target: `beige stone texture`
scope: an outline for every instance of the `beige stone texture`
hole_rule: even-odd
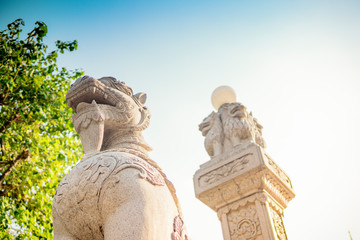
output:
[[[213,159],[219,160],[224,157],[224,154],[231,152],[234,148],[239,146],[246,147],[247,144],[254,143],[264,148],[267,147],[262,136],[262,126],[258,123],[257,119],[253,117],[252,112],[248,113],[246,108],[243,104],[234,102],[236,103],[226,103],[220,106],[218,112],[213,112],[203,120],[203,122],[199,125],[199,129],[205,138],[204,142],[205,148],[209,155]]]
[[[222,151],[217,151],[218,154],[209,154],[212,158],[207,162],[202,164],[194,176],[194,182],[195,194],[197,198],[217,213],[222,227],[224,240],[287,240],[283,219],[283,211],[295,196],[290,179],[287,175],[264,151],[265,143],[261,134],[262,127],[253,116],[246,111],[246,107],[239,103],[227,103],[222,105],[217,113],[213,112],[198,127],[205,137],[205,147],[209,144],[207,140],[215,122],[211,124],[206,123],[216,115],[220,118],[218,129],[223,129],[211,135],[211,142],[222,146]]]
[[[144,140],[141,132],[148,126],[150,118],[150,111],[144,104],[147,96],[143,93],[133,94],[131,88],[111,77],[97,79],[86,76],[77,80],[71,87],[67,95],[68,106],[74,109],[73,121],[75,129],[80,135],[85,154],[75,167],[61,180],[53,200],[53,216],[54,240],[114,240],[188,240],[179,204],[173,186],[157,164],[148,157],[147,152],[151,149]]]
[[[212,160],[200,166],[200,169],[194,174],[194,182],[196,197],[216,211],[228,203],[238,200],[242,197],[251,195],[260,191],[259,190],[268,192],[284,209],[289,202],[295,195],[292,189],[291,181],[284,171],[265,153],[263,149],[255,144],[249,144],[245,149],[240,146],[227,154],[228,158],[217,161]]]

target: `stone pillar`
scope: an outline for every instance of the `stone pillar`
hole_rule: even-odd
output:
[[[283,211],[289,202],[295,195],[289,178],[286,174],[264,151],[265,143],[261,135],[261,125],[246,110],[245,106],[239,103],[226,103],[221,105],[218,112],[214,112],[207,117],[199,127],[205,137],[205,147],[212,159],[201,165],[199,170],[194,174],[194,184],[196,197],[216,212],[221,222],[224,240],[287,240],[283,219]],[[230,118],[232,124],[229,124]]]

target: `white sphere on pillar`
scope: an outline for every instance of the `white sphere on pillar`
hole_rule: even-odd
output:
[[[220,86],[214,90],[211,97],[211,101],[214,108],[217,110],[221,107],[220,106],[226,103],[231,103],[236,102],[236,94],[233,88],[232,88],[228,86]]]

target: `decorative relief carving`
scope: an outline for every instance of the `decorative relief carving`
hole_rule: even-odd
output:
[[[286,233],[283,221],[281,215],[272,208],[270,206],[270,214],[273,221],[274,226],[276,234],[277,239],[280,240],[286,240],[288,239]]]
[[[285,188],[277,178],[273,177],[269,174],[269,170],[265,168],[245,177],[238,176],[231,181],[228,181],[222,184],[221,183],[221,187],[218,186],[199,194],[198,198],[216,211],[219,206],[226,205],[228,201],[232,201],[237,198],[240,198],[247,195],[261,190],[259,189],[264,189],[284,207],[286,207],[288,203],[295,195],[289,189]]]
[[[255,201],[260,201],[258,202],[264,203],[268,201],[268,199],[264,193],[257,193],[252,195],[236,201],[225,206],[219,209],[218,209],[217,213],[220,220],[223,214],[227,214],[231,211],[234,211],[238,209],[246,206],[246,205],[255,203]]]
[[[130,155],[125,157],[120,154],[109,153],[99,156],[95,156],[80,162],[60,183],[54,198],[54,207],[64,222],[71,222],[71,220],[75,218],[79,221],[85,221],[90,219],[78,217],[84,213],[79,209],[84,209],[88,206],[94,205],[98,206],[94,209],[101,209],[101,194],[104,190],[104,188],[109,189],[115,187],[116,184],[125,184],[120,182],[119,175],[121,171],[127,168],[134,168],[139,170],[139,177],[145,179],[154,185],[161,186],[165,185],[164,177],[153,167],[141,159]],[[101,211],[97,214],[93,214],[91,217],[100,220]]]
[[[262,233],[259,218],[256,209],[255,204],[251,203],[243,207],[238,208],[240,209],[230,211],[227,215],[231,239],[238,240],[256,240],[258,235],[259,237]]]
[[[228,176],[241,171],[245,169],[249,164],[249,161],[248,156],[254,155],[251,153],[249,153],[216,169],[200,177],[199,181],[200,185],[200,186],[204,186],[209,185],[222,179]]]
[[[264,188],[266,190],[280,203],[284,206],[282,207],[286,207],[288,203],[294,196],[294,195],[291,191],[286,189],[281,185],[280,181],[273,177],[269,174],[265,174],[262,178],[263,178]]]
[[[265,154],[267,161],[270,166],[279,177],[292,188],[292,185],[290,179],[287,175],[267,154]]]
[[[224,188],[220,187],[219,191],[222,201],[228,203],[226,202],[231,202],[239,198],[239,197],[241,193],[241,186],[240,186],[236,184],[229,184]]]
[[[284,208],[282,207],[271,198],[268,198],[267,201],[270,207],[271,208],[275,211],[281,215],[279,216],[283,216],[283,212]]]
[[[244,196],[250,192],[250,191],[259,189],[262,185],[262,177],[261,177],[264,173],[261,171],[240,180],[235,180],[228,182],[220,187],[213,188],[205,193],[199,195],[198,198],[216,211],[222,206],[228,204],[229,201],[233,201],[237,198]]]
[[[175,217],[173,225],[173,232],[171,238],[173,240],[190,240],[187,235],[183,220],[182,220],[180,216],[176,216],[178,217]]]

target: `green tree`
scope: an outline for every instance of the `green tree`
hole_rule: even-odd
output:
[[[82,154],[78,136],[74,134],[71,118],[71,110],[66,106],[65,95],[70,86],[70,82],[83,74],[78,71],[69,71],[56,65],[58,54],[67,50],[72,51],[77,48],[77,40],[70,42],[56,41],[56,50],[47,53],[48,47],[42,42],[47,33],[47,25],[42,22],[36,22],[34,28],[24,40],[20,39],[21,27],[25,24],[21,18],[8,25],[6,30],[0,32],[1,37],[0,42],[0,239],[52,239],[52,228],[51,211],[52,201],[57,185],[64,175]]]

